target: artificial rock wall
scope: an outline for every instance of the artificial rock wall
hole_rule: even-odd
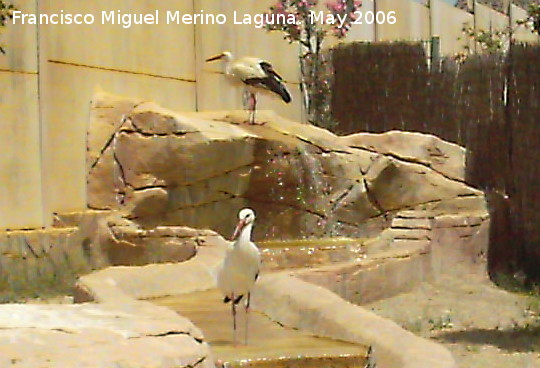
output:
[[[440,213],[485,212],[484,194],[463,182],[465,154],[464,149],[431,136],[414,133],[392,132],[377,135],[363,134],[339,137],[323,129],[287,120],[271,112],[259,112],[257,125],[247,125],[245,112],[179,113],[164,109],[154,103],[98,94],[93,101],[88,137],[87,171],[88,207],[98,210],[119,210],[141,227],[150,229],[158,225],[183,226],[209,228],[227,236],[232,231],[238,210],[247,206],[254,208],[257,214],[255,239],[263,239],[341,236],[366,237],[377,234],[384,229],[395,214],[406,209],[429,209]]]

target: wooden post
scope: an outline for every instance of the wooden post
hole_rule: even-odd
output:
[[[377,42],[379,41],[379,37],[378,30],[377,21],[373,22],[374,26],[374,41]],[[373,0],[374,8],[373,10],[376,17],[376,15],[378,10],[377,1],[378,0]]]
[[[441,58],[441,50],[440,37],[438,36],[432,36],[431,39],[431,67],[432,69],[436,67],[439,68],[439,66]]]
[[[477,18],[476,7],[477,3],[476,0],[474,0],[473,3],[473,30],[476,34],[477,30],[477,21],[476,16]],[[473,40],[474,45],[474,49],[475,55],[478,51],[477,46],[478,46],[478,42],[474,41]]]
[[[433,37],[433,6],[433,0],[428,0],[427,7],[428,5],[429,13],[429,36],[432,37]]]

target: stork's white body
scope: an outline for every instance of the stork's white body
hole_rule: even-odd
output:
[[[282,78],[273,68],[269,62],[259,58],[253,57],[244,57],[233,60],[232,54],[228,50],[216,56],[208,59],[205,61],[225,60],[225,74],[234,80],[242,82],[246,87],[244,98],[245,103],[249,98],[250,122],[255,124],[255,114],[257,101],[256,94],[256,90],[270,91],[280,96],[285,103],[290,103],[292,99],[290,94],[285,85]]]
[[[253,210],[247,208],[240,210],[239,217],[239,221],[233,236],[234,244],[227,252],[222,267],[218,270],[217,279],[218,288],[223,292],[225,303],[231,302],[231,307],[233,319],[233,340],[236,345],[236,306],[242,299],[245,300],[246,321],[245,326],[245,339],[246,345],[248,340],[248,315],[250,303],[250,294],[259,273],[261,262],[261,256],[259,250],[255,244],[251,242],[251,234],[255,217]]]
[[[247,225],[243,230],[231,249],[227,253],[226,257],[222,266],[218,273],[218,288],[222,291],[223,295],[232,300],[236,299],[242,295],[246,296],[251,292],[260,269],[261,259],[259,250],[255,244],[250,241],[252,225]]]
[[[255,78],[265,78],[268,76],[261,66],[261,63],[267,62],[265,60],[253,57],[243,57],[238,59],[226,62],[225,69],[225,74],[232,77],[243,81]]]

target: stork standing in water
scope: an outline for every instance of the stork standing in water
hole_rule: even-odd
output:
[[[225,303],[231,303],[233,322],[233,337],[234,343],[236,346],[236,306],[245,296],[245,343],[247,346],[248,336],[248,316],[250,304],[250,293],[259,273],[261,261],[260,251],[255,244],[251,242],[251,234],[255,216],[254,211],[248,208],[244,208],[238,213],[239,221],[233,235],[234,244],[227,254],[222,267],[219,271],[217,277],[217,283],[218,287],[223,293]]]
[[[218,55],[207,59],[206,62],[221,60],[225,60],[225,74],[238,80],[244,83],[246,87],[244,94],[244,100],[249,100],[249,107],[250,115],[249,120],[251,124],[255,124],[255,115],[257,102],[256,89],[268,90],[273,92],[280,96],[285,103],[290,103],[292,99],[289,92],[283,83],[283,78],[275,71],[270,63],[261,59],[253,57],[244,57],[234,60],[230,52],[226,51]]]

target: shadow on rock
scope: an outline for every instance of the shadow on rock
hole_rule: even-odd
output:
[[[444,343],[465,343],[486,345],[492,345],[509,352],[536,352],[540,351],[540,321],[536,323],[520,326],[509,329],[473,329],[461,331],[455,331],[442,333],[433,338]]]

